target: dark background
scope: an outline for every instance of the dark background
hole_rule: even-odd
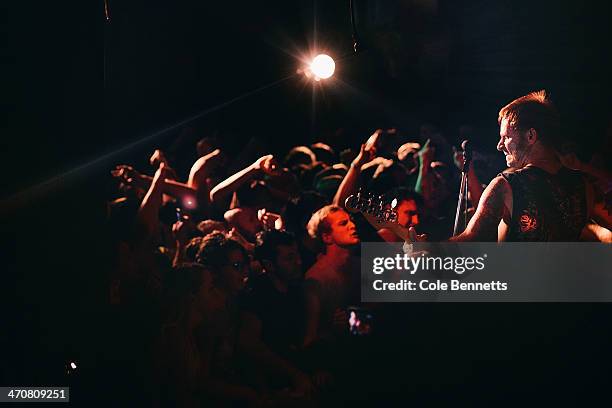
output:
[[[198,138],[215,133],[244,144],[252,135],[274,144],[273,153],[281,153],[294,144],[344,136],[357,144],[378,127],[396,126],[407,134],[417,134],[420,123],[437,123],[452,142],[457,141],[460,124],[474,125],[473,139],[491,152],[497,140],[497,111],[509,101],[532,90],[547,88],[563,116],[566,136],[575,140],[583,157],[600,147],[610,125],[611,80],[609,7],[605,2],[473,1],[355,1],[358,31],[363,50],[353,55],[348,2],[292,2],[126,1],[109,0],[111,22],[105,21],[102,0],[88,7],[58,2],[18,2],[7,14],[3,107],[8,120],[3,121],[2,246],[3,299],[6,303],[2,333],[2,385],[48,385],[77,380],[64,377],[64,362],[70,358],[80,360],[81,377],[95,378],[99,362],[108,351],[104,342],[106,286],[101,236],[106,200],[111,197],[110,167],[126,161],[141,166],[155,147],[167,147],[180,135]],[[532,305],[398,305],[397,326],[406,329],[387,338],[388,358],[422,346],[437,355],[436,381],[420,380],[414,389],[440,396],[447,390],[503,390],[553,389],[560,384],[575,384],[563,391],[580,398],[585,384],[596,389],[604,384],[600,369],[609,362],[609,305],[536,304]],[[293,74],[300,65],[295,55],[313,47],[315,43],[337,59],[335,82],[314,89],[297,76],[255,93],[248,93]],[[408,358],[399,358],[380,375],[398,383],[418,376]],[[212,111],[180,127],[172,125],[208,109]],[[456,360],[442,358],[449,351],[464,355]],[[218,109],[211,109],[246,93],[245,97]]]

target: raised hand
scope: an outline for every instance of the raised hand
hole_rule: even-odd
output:
[[[213,170],[218,167],[224,164],[226,160],[224,159],[226,159],[225,155],[223,155],[220,149],[216,149],[211,152],[204,156],[203,156],[205,161],[206,161],[207,166],[210,166],[209,170]]]
[[[380,138],[382,137],[383,133],[382,129],[378,129],[368,138],[365,144],[365,149],[366,151],[370,151],[375,155],[377,152],[377,148],[380,143]]]
[[[399,147],[397,152],[397,156],[400,161],[409,160],[414,157],[414,156],[418,151],[421,147],[419,143],[418,143],[409,142],[404,144]]]
[[[421,149],[417,152],[417,156],[418,156],[422,163],[431,163],[433,160],[435,152],[433,148],[431,147],[430,146],[430,139],[428,139]]]
[[[154,176],[153,179],[153,183],[160,182],[164,182],[166,178],[168,178],[170,171],[169,167],[163,162],[160,162],[159,167],[156,171]]]
[[[359,153],[358,153],[357,157],[353,160],[352,165],[359,169],[365,164],[369,162],[375,158],[376,149],[373,144],[368,148],[365,144],[361,144]]]
[[[260,171],[268,175],[276,175],[280,174],[281,170],[274,156],[270,154],[270,155],[263,156],[255,161],[252,166],[254,170]]]
[[[130,185],[136,181],[140,177],[140,173],[131,167],[131,166],[124,164],[120,165],[117,165],[114,170],[111,171],[111,175],[116,178],[117,178],[124,183]]]
[[[182,215],[180,220],[176,222],[172,226],[172,234],[175,240],[183,246],[188,243],[191,236],[195,228],[195,226],[191,218],[186,215]]]
[[[258,210],[258,219],[262,224],[265,230],[282,230],[284,227],[284,222],[282,218],[279,214],[268,212],[265,208]]]
[[[159,167],[159,164],[163,162],[164,164],[168,165],[168,162],[164,154],[161,150],[157,149],[153,152],[153,153],[149,159],[149,162],[152,167],[157,168]]]

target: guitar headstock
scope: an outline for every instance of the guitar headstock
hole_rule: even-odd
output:
[[[345,201],[345,207],[349,212],[354,213],[360,212],[369,223],[376,229],[386,228],[389,229],[399,237],[405,241],[409,241],[409,237],[408,230],[404,227],[398,224],[398,215],[397,211],[398,201],[396,198],[389,199],[382,195],[376,195],[370,192],[366,192],[360,189],[357,193],[348,197]]]
[[[365,192],[360,189],[357,194],[352,195],[347,198],[345,202],[345,207],[349,212],[354,213],[360,212],[365,216],[370,218],[379,224],[397,223],[398,215],[396,210],[397,206],[397,199],[387,200],[385,199],[384,195],[375,195],[370,192]]]

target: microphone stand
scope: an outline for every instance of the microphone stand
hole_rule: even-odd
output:
[[[463,206],[464,215],[463,220],[463,229],[467,228],[468,208],[468,172],[472,157],[471,147],[468,140],[464,140],[461,146],[463,150],[463,165],[461,175],[461,181],[459,194],[453,230],[453,236],[459,235],[459,221],[460,215]]]
[[[358,53],[359,50],[360,52],[360,45],[358,39],[355,23],[355,12],[354,7],[353,0],[349,0],[350,21],[351,23],[352,33],[353,47],[354,53]]]
[[[105,23],[104,27],[103,50],[103,86],[106,91],[108,79],[108,72],[109,66],[108,62],[109,58],[109,50],[111,19],[109,0],[104,0],[104,15]]]

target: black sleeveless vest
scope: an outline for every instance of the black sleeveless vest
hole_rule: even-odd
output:
[[[506,241],[559,241],[568,242],[577,241],[583,228],[587,222],[587,210],[585,184],[581,173],[562,167],[557,174],[550,174],[538,167],[527,167],[522,169],[505,171],[501,174],[510,184],[513,196],[513,209],[508,233],[506,237]]]

